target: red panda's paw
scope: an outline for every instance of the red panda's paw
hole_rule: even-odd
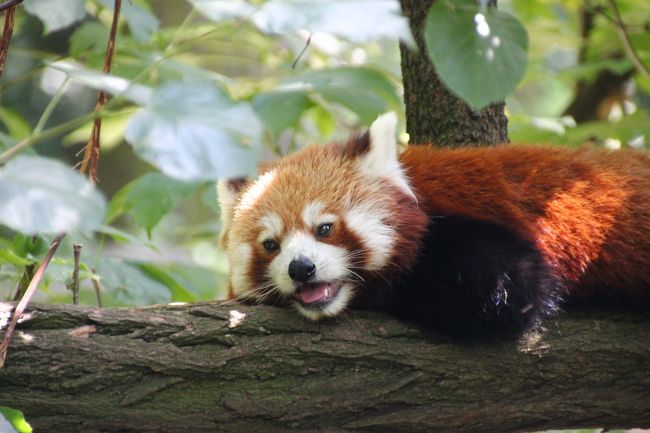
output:
[[[399,281],[399,287],[394,288],[393,312],[403,319],[412,321],[428,329],[470,339],[496,336],[519,335],[524,331],[538,325],[541,319],[556,311],[560,285],[534,245],[507,229],[490,223],[456,217],[447,217],[433,220],[418,263],[407,276]]]

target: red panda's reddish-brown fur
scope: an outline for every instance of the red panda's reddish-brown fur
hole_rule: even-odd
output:
[[[583,298],[602,294],[614,298],[620,290],[622,295],[648,299],[650,291],[650,155],[634,150],[613,151],[585,148],[578,150],[550,147],[506,145],[488,148],[436,149],[429,146],[410,146],[400,157],[414,188],[421,197],[420,204],[428,215],[460,215],[509,227],[534,242],[562,279],[568,283],[565,287],[570,297]]]
[[[650,308],[650,155],[642,151],[512,145],[450,149],[414,144],[399,154],[395,137],[396,116],[390,113],[379,117],[367,132],[342,143],[308,147],[265,167],[258,180],[218,184],[224,229],[223,240],[231,267],[230,295],[267,299],[267,294],[291,302],[304,315],[314,320],[337,315],[349,308],[381,309],[425,327],[460,335],[475,335],[525,330],[556,311],[561,301],[570,300],[577,303],[610,302]]]
[[[362,184],[355,181],[359,176],[356,158],[358,151],[354,147],[367,142],[367,138],[354,137],[343,146],[314,146],[282,159],[280,164],[267,164],[262,167],[262,175],[272,170],[277,172],[266,189],[267,193],[260,197],[250,211],[243,216],[239,225],[241,238],[254,239],[258,231],[256,222],[270,209],[274,209],[284,222],[293,222],[298,225],[287,224],[284,228],[282,235],[296,229],[306,229],[300,217],[300,212],[305,202],[319,200],[329,204],[329,211],[341,214],[343,205],[340,199],[353,190],[354,199],[359,202],[379,199],[394,203],[394,214],[399,215],[401,230],[407,236],[400,237],[396,249],[400,253],[391,264],[392,269],[386,270],[388,275],[411,266],[417,255],[420,239],[428,221],[426,215],[414,206],[409,197],[389,182],[384,183],[376,188],[364,188]],[[345,246],[352,250],[360,250],[361,241],[356,234],[346,228],[342,222],[327,242]],[[256,285],[262,284],[263,275],[256,271],[264,268],[272,258],[263,252],[263,248],[258,243],[253,250],[253,260],[256,265],[250,268],[248,278]],[[319,182],[302,182],[317,172],[321,178]],[[236,297],[231,284],[227,295],[231,299]]]

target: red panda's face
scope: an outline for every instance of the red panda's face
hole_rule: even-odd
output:
[[[277,295],[292,300],[302,314],[312,319],[336,315],[347,307],[358,291],[363,290],[366,277],[381,273],[392,265],[400,238],[399,213],[404,201],[415,207],[415,200],[397,158],[394,113],[380,117],[373,125],[369,133],[351,140],[347,143],[311,147],[280,161],[256,180],[235,191],[224,182],[220,182],[219,191],[223,220],[222,235],[230,266],[230,283],[232,295],[262,298]]]

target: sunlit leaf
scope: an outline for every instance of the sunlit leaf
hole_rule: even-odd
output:
[[[129,108],[121,113],[113,113],[108,117],[102,118],[101,141],[101,147],[103,152],[110,151],[124,141],[124,132],[133,110]],[[79,143],[86,143],[93,129],[94,119],[90,119],[87,123],[83,125],[64,137],[61,142],[65,145],[71,145]]]
[[[398,0],[271,0],[264,3],[259,11],[252,18],[258,27],[267,32],[287,32],[303,29],[329,33],[346,38],[357,43],[375,40],[382,37],[401,38],[410,41],[411,37],[407,19],[401,15],[400,6]]]
[[[65,28],[82,19],[85,15],[85,0],[29,0],[24,3],[24,7],[27,12],[37,17],[44,23],[45,33],[53,32]]]
[[[492,102],[502,100],[513,91],[523,76],[526,68],[526,55],[528,44],[527,32],[518,20],[507,13],[491,8],[485,10],[478,7],[473,0],[442,0],[435,3],[428,14],[425,35],[428,52],[440,77],[447,87],[468,103],[472,108],[478,109]]]
[[[106,206],[104,198],[86,179],[71,168],[57,161],[48,158],[33,156],[19,156],[7,163],[0,171],[0,223],[18,231],[26,233],[57,233],[76,229],[82,231],[92,231],[101,223]]]
[[[144,228],[150,236],[151,231],[166,214],[170,212],[181,199],[186,197],[196,189],[196,185],[180,182],[156,172],[152,172],[144,175],[127,184],[112,199],[108,208],[107,221],[111,221],[121,214],[129,214],[137,224]]]
[[[157,167],[168,176],[185,181],[201,181],[254,173],[258,158],[261,125],[250,105],[242,102],[235,102],[220,88],[208,83],[186,82],[169,82],[156,90],[151,102],[133,117],[126,129],[126,138],[140,157]]]
[[[11,137],[18,139],[23,139],[32,133],[32,129],[28,122],[18,113],[16,111],[6,108],[0,107],[0,120],[5,126]]]
[[[62,60],[56,62],[50,63],[48,67],[64,73],[69,76],[72,80],[93,88],[103,90],[114,95],[118,94],[123,97],[139,105],[145,105],[150,102],[153,94],[153,90],[147,86],[131,82],[130,80],[101,72],[88,69],[74,62],[67,60]]]
[[[32,261],[25,258],[17,255],[16,253],[11,250],[4,249],[0,249],[0,263],[4,263],[11,264],[17,266],[26,266],[32,264]]]
[[[198,11],[211,20],[218,22],[225,20],[244,17],[252,15],[256,10],[254,6],[243,0],[188,0]]]
[[[400,6],[398,0],[272,0],[265,2],[258,8],[245,1],[217,0],[189,0],[205,16],[216,21],[235,18],[249,18],[263,31],[269,33],[290,32],[303,29],[313,32],[325,32],[346,38],[354,42],[372,41],[384,37],[395,39],[400,38],[407,41],[412,40],[407,19],[401,15]]]
[[[22,412],[18,410],[0,405],[0,431],[4,433],[32,433],[32,428],[26,420]]]

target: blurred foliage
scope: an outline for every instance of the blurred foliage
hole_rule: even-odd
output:
[[[22,412],[12,408],[0,406],[0,431],[4,433],[32,433],[32,429],[28,422],[26,421]]]
[[[222,252],[215,246],[219,227],[213,180],[221,176],[252,174],[258,162],[310,144],[346,137],[389,109],[403,113],[398,38],[411,43],[408,27],[396,0],[190,0],[186,1],[124,0],[111,75],[101,73],[112,16],[113,0],[26,0],[18,10],[16,27],[0,88],[0,204],[0,297],[12,299],[22,276],[43,258],[51,237],[60,230],[71,231],[48,269],[39,300],[69,302],[66,285],[72,273],[72,243],[82,243],[81,303],[96,304],[94,285],[99,284],[104,306],[212,299],[224,296],[227,267]],[[429,16],[426,32],[428,50],[447,85],[475,108],[507,95],[511,140],[576,145],[586,142],[609,147],[643,147],[650,132],[650,81],[632,62],[619,34],[617,19],[609,0],[501,0],[498,11],[480,9],[472,0],[440,0]],[[113,95],[100,115],[103,119],[99,193],[72,169],[90,133],[98,88]],[[650,63],[650,4],[645,0],[615,0],[632,46],[646,69]],[[3,152],[18,144],[26,149],[17,158]]]

